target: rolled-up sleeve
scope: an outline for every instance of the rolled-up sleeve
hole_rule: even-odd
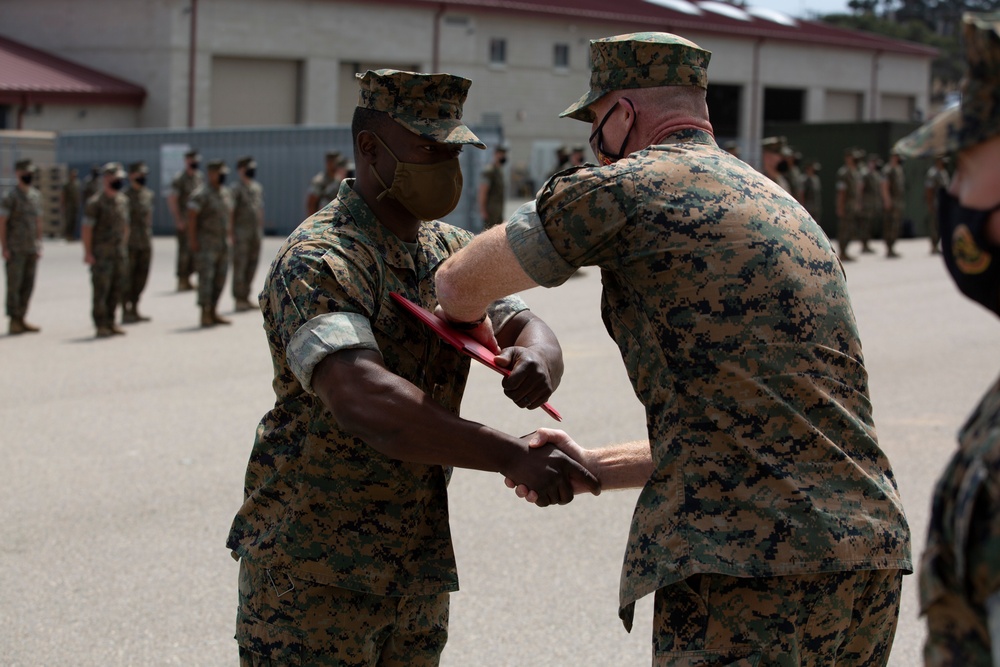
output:
[[[531,201],[518,208],[507,223],[506,228],[508,243],[525,273],[541,286],[552,287],[563,284],[577,269],[564,260],[554,248],[543,227],[537,212],[535,201]]]
[[[328,355],[342,350],[353,349],[367,349],[379,351],[369,319],[362,314],[347,312],[337,312],[320,315],[309,320],[296,331],[289,342],[286,353],[289,366],[303,388],[309,393],[315,393],[312,388],[312,376],[316,366]]]

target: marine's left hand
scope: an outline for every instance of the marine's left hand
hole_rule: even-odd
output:
[[[502,381],[505,394],[517,405],[522,408],[535,409],[545,403],[555,390],[556,386],[545,358],[529,347],[510,346],[494,358],[498,366],[509,369],[512,373]]]

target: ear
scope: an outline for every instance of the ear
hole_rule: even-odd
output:
[[[370,131],[364,130],[358,133],[356,149],[359,156],[363,157],[366,162],[374,165],[377,161],[376,157],[378,152],[378,143]]]

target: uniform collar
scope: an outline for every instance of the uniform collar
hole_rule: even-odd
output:
[[[353,190],[354,179],[344,179],[339,186],[338,198],[348,210],[356,227],[370,239],[374,247],[383,257],[389,265],[418,273],[418,277],[423,277],[432,266],[428,266],[429,255],[425,252],[426,240],[425,233],[426,223],[421,223],[417,237],[418,249],[416,266],[413,258],[401,240],[381,223],[359,194]]]

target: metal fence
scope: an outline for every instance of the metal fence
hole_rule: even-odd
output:
[[[265,190],[265,230],[267,234],[286,236],[305,218],[308,189],[311,178],[323,168],[325,151],[337,150],[350,158],[352,151],[351,131],[347,126],[322,127],[95,131],[61,133],[56,140],[56,161],[78,170],[82,179],[94,165],[116,160],[125,164],[141,160],[146,162],[150,169],[148,184],[157,194],[154,216],[154,234],[171,234],[175,229],[167,203],[171,180],[183,166],[183,153],[189,148],[199,149],[204,163],[213,159],[224,159],[232,170],[230,178],[235,178],[235,161],[243,155],[252,155],[258,164],[256,177]],[[473,232],[481,229],[476,200],[480,172],[492,156],[492,151],[470,148],[462,152],[461,160],[465,183],[459,206],[444,220]],[[500,127],[489,126],[471,128],[490,147],[500,143],[502,136]]]

